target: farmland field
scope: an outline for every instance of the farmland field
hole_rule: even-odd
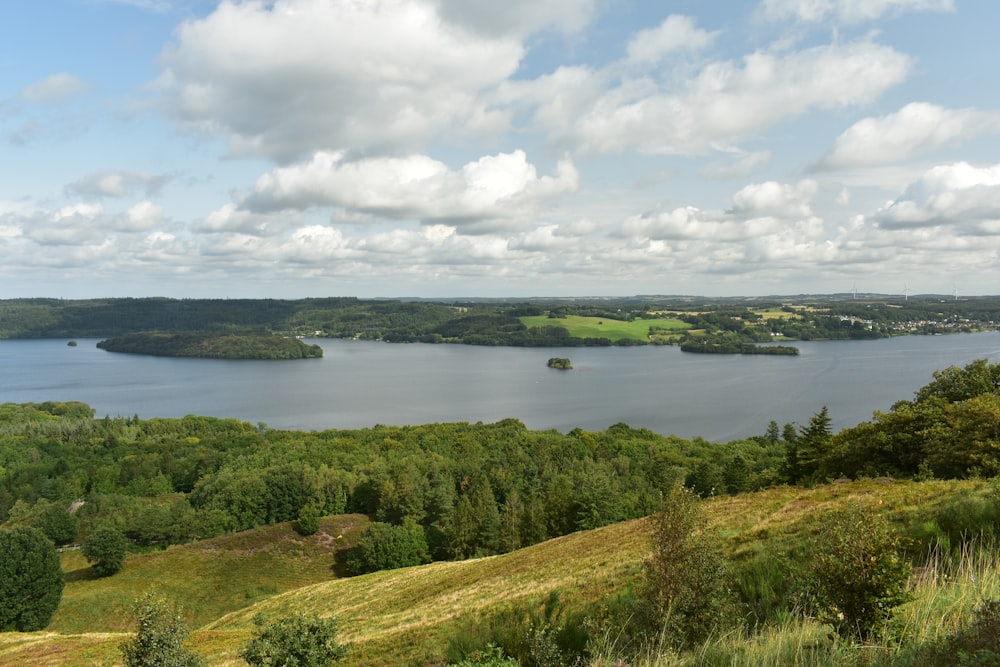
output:
[[[580,338],[601,337],[616,341],[624,339],[648,341],[650,327],[662,329],[672,333],[689,329],[690,325],[676,319],[637,319],[630,322],[605,318],[567,315],[569,316],[551,319],[547,316],[528,316],[519,318],[526,327],[560,326],[566,328],[571,336]]]

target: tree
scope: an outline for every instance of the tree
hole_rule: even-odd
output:
[[[813,578],[820,604],[819,618],[832,624],[838,633],[864,640],[878,633],[880,625],[889,618],[892,608],[910,599],[905,589],[911,566],[902,556],[902,540],[892,532],[886,519],[881,515],[854,505],[825,518],[822,532],[814,550]]]
[[[108,526],[103,526],[95,529],[84,541],[82,547],[82,553],[97,574],[101,576],[110,576],[120,571],[124,564],[127,546],[127,541],[124,535],[114,527]]]
[[[647,608],[653,631],[663,632],[666,639],[677,646],[692,646],[704,640],[726,617],[731,607],[732,595],[726,583],[727,572],[721,549],[714,537],[704,529],[705,519],[701,504],[696,493],[677,483],[664,498],[661,510],[652,517],[653,525],[652,552],[644,564],[644,583]]]
[[[78,532],[78,521],[75,515],[71,514],[61,505],[52,503],[43,511],[33,523],[34,527],[38,528],[57,545],[69,544],[75,540]]]
[[[789,464],[794,466],[792,482],[806,479],[815,480],[824,470],[827,458],[830,454],[832,442],[831,422],[827,406],[823,406],[820,411],[811,417],[807,426],[803,427],[795,445],[795,454],[794,461]]]
[[[137,602],[136,611],[138,618],[138,626],[136,635],[124,641],[120,646],[125,667],[200,667],[203,663],[202,659],[183,645],[189,633],[188,628],[177,609],[153,592],[149,592]]]
[[[295,614],[269,622],[259,614],[254,620],[256,628],[251,637],[240,649],[239,654],[252,667],[324,667],[332,664],[346,655],[347,649],[336,641],[337,624],[335,618],[323,618],[302,613]]]
[[[27,632],[39,630],[46,627],[60,602],[65,580],[54,544],[45,534],[36,528],[20,526],[10,530],[0,530],[0,631],[16,631]]]
[[[373,522],[362,531],[353,553],[348,557],[348,568],[355,574],[420,565],[430,561],[430,557],[424,531],[420,525],[408,519],[401,527],[381,522]]]

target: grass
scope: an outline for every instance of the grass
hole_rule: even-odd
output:
[[[566,328],[571,336],[580,338],[603,337],[615,341],[626,339],[630,340],[649,341],[649,332],[651,327],[670,333],[677,333],[690,328],[690,325],[677,319],[639,319],[629,322],[604,318],[569,315],[565,317],[553,318],[546,316],[528,316],[519,318],[527,328],[551,326],[560,326]]]
[[[459,562],[445,562],[339,580],[330,570],[336,534],[345,539],[365,521],[360,516],[326,519],[316,539],[296,536],[286,524],[129,558],[122,573],[106,579],[91,579],[75,554],[64,555],[69,578],[62,605],[46,633],[0,633],[0,664],[37,665],[93,665],[114,663],[126,627],[123,610],[155,581],[157,588],[187,608],[193,631],[191,645],[213,665],[238,665],[237,648],[247,637],[256,613],[278,616],[296,610],[338,618],[341,639],[352,651],[344,664],[352,666],[440,664],[449,638],[474,619],[514,605],[539,602],[555,590],[568,608],[584,608],[635,582],[648,549],[648,522],[636,520],[563,537],[505,555]],[[844,503],[860,502],[904,525],[920,520],[954,495],[986,489],[985,482],[901,482],[870,480],[805,489],[784,487],[707,502],[708,523],[725,537],[725,548],[734,564],[758,563],[762,574],[761,591],[772,580],[786,575],[776,554],[808,551],[824,515]],[[918,570],[911,582],[914,600],[897,610],[888,641],[865,650],[888,656],[905,642],[931,639],[957,627],[982,600],[1000,594],[1000,558],[995,549],[971,550],[955,561],[943,557]],[[740,630],[716,637],[693,653],[673,654],[656,649],[631,667],[695,665],[789,665],[856,664],[862,649],[828,639],[829,627],[785,614],[757,633]],[[614,630],[608,628],[591,667],[606,667],[616,660]]]

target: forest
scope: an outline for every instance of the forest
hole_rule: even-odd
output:
[[[111,352],[152,355],[157,356],[226,359],[252,359],[265,360],[318,358],[323,356],[322,348],[314,344],[307,344],[298,339],[268,334],[216,334],[208,332],[150,332],[146,333],[126,333],[98,342],[96,347]]]
[[[764,352],[752,349],[757,343],[802,340],[866,339],[908,334],[932,334],[994,329],[1000,321],[1000,297],[985,297],[951,300],[936,296],[898,298],[879,296],[840,295],[755,298],[637,297],[630,298],[437,301],[368,300],[349,297],[314,298],[297,300],[251,299],[177,299],[157,298],[68,300],[50,299],[0,299],[0,339],[106,337],[143,332],[153,332],[334,337],[384,341],[519,346],[596,346],[650,344],[681,344],[684,350],[702,352],[794,354],[791,350]],[[594,322],[640,322],[647,325],[642,336],[615,334],[610,327],[606,334],[579,333],[569,322],[568,315]]]

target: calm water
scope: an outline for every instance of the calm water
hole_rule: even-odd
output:
[[[936,336],[914,336],[872,341],[799,342],[799,357],[687,355],[672,347],[535,349],[316,340],[326,351],[323,359],[294,361],[228,361],[160,358],[109,353],[95,348],[96,339],[79,339],[78,347],[68,347],[65,340],[0,341],[0,402],[83,401],[95,408],[98,416],[176,417],[191,414],[238,418],[275,427],[307,430],[453,421],[490,422],[513,416],[533,428],[601,430],[619,421],[661,433],[723,441],[763,433],[769,420],[803,423],[825,404],[837,428],[870,419],[873,410],[885,410],[931,380],[933,370],[982,358],[1000,361],[1000,333]],[[569,356],[575,368],[571,372],[547,369],[546,360],[553,356]]]

